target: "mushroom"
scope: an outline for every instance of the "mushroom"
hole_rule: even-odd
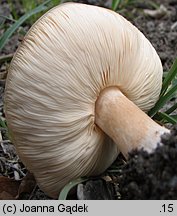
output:
[[[19,156],[28,169],[33,173],[41,189],[51,197],[56,198],[62,187],[72,180],[82,176],[98,175],[108,168],[121,151],[126,158],[132,149],[143,148],[148,151],[153,151],[160,142],[160,135],[170,131],[156,123],[145,113],[156,103],[160,93],[162,81],[162,67],[161,62],[154,48],[141,32],[122,16],[110,10],[98,7],[75,3],[66,3],[52,9],[44,15],[32,26],[19,47],[10,65],[5,90],[5,113],[12,140],[16,147]]]

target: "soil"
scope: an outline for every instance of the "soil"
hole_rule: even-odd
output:
[[[175,126],[171,136],[166,136],[162,138],[164,145],[159,147],[154,153],[148,155],[145,151],[132,152],[127,163],[120,155],[115,163],[118,167],[118,171],[112,172],[109,170],[101,176],[84,184],[79,185],[77,189],[77,195],[68,197],[71,199],[75,198],[90,199],[177,199],[177,126]],[[119,12],[131,22],[140,29],[153,45],[157,51],[161,59],[163,65],[164,71],[168,70],[177,56],[177,0],[155,0],[152,5],[152,1],[137,1],[132,5],[124,5],[124,7],[120,8]],[[11,57],[6,61],[0,61],[0,115],[4,117],[3,108],[3,95],[6,75],[10,60],[23,37],[22,32],[27,31],[31,25],[25,23],[15,35],[14,34],[4,48],[0,53],[1,58],[7,55]],[[13,158],[16,162],[21,170],[26,174],[27,170],[23,166],[15,152],[11,143],[7,142],[10,154],[4,151],[4,146],[0,145],[0,159],[5,158],[5,162],[0,161],[1,168],[0,175],[7,176],[10,178],[14,178],[13,174],[14,172],[12,166],[7,166]],[[49,199],[37,186],[32,194],[26,193],[21,195],[19,199]],[[158,5],[162,4],[166,8],[166,12],[162,13],[160,17],[150,17],[145,9],[154,10],[154,4]],[[83,0],[79,1],[75,0],[74,2],[79,2],[96,5],[109,8],[111,4],[110,0],[103,1],[101,0]],[[7,16],[11,14],[10,7],[7,0],[1,0],[0,14]],[[4,28],[0,28],[0,35],[3,34],[5,28],[7,28],[13,22],[5,20]],[[14,0],[17,14],[21,15],[23,12],[20,5]],[[0,131],[4,140],[7,140],[7,135],[4,129]],[[177,99],[173,98],[167,106],[177,103]],[[0,18],[0,23],[2,22],[2,18]]]
[[[158,147],[154,153],[149,154],[143,150],[139,151],[135,151],[131,153],[128,161],[123,167],[117,178],[117,182],[119,183],[119,192],[121,195],[121,199],[135,199],[137,200],[142,199],[147,200],[152,199],[150,200],[165,199],[163,200],[170,199],[177,199],[177,159],[176,161],[177,155],[177,124],[173,129],[170,135],[163,135],[162,140],[163,145]]]

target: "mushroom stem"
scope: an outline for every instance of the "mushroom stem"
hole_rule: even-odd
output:
[[[120,151],[126,159],[128,156],[128,152],[134,149],[138,149],[142,148],[147,151],[150,152],[157,147],[158,143],[161,144],[161,135],[165,133],[170,133],[169,130],[161,126],[154,121],[145,113],[132,102],[116,87],[110,87],[103,90],[100,94],[96,102],[95,112],[96,110],[95,122],[108,136],[112,138],[117,145]]]

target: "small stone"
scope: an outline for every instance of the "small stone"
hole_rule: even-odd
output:
[[[150,21],[148,22],[147,23],[147,28],[149,32],[153,32],[155,30],[155,26],[154,22]]]
[[[159,19],[168,14],[168,10],[167,9],[164,5],[160,5],[160,7],[159,8],[155,10],[146,9],[145,8],[144,13],[150,17],[157,19]]]
[[[83,200],[111,200],[115,199],[115,194],[113,184],[112,184],[101,179],[97,179],[93,180],[90,180],[88,181],[84,184],[79,184],[77,187],[77,198]]]
[[[176,22],[172,24],[171,29],[173,31],[177,31],[177,20]]]

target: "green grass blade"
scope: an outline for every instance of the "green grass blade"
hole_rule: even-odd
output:
[[[52,5],[55,6],[61,3],[63,3],[59,0],[52,0]]]
[[[0,116],[0,127],[3,128],[7,129],[7,124],[6,126],[5,120],[3,120]]]
[[[149,1],[148,4],[154,8],[152,9],[159,9],[160,5],[156,3],[153,1]]]
[[[177,90],[177,84],[173,86],[165,95],[161,96],[159,100],[157,102],[155,106],[150,110],[148,114],[149,114],[149,116],[153,117],[165,104],[166,103],[174,96],[174,94]]]
[[[72,181],[65,186],[61,191],[59,195],[59,198],[57,199],[62,200],[66,200],[68,194],[71,189],[75,186],[79,184],[88,180],[88,178],[80,178],[78,179],[77,179],[73,181]]]
[[[173,97],[174,97],[177,91],[177,59],[176,59],[173,64],[171,68],[165,77],[163,81],[162,87],[161,94],[159,99],[153,108],[148,112],[149,116],[154,117],[155,117],[156,113]],[[166,111],[166,114],[170,114],[172,112],[176,109],[176,105],[170,108],[170,109]]]
[[[13,19],[6,16],[0,14],[0,18],[5,19],[3,20],[8,20],[14,22],[15,22],[17,21]]]
[[[177,115],[172,115],[170,116],[177,120]]]
[[[121,2],[121,0],[112,0],[112,10],[114,10],[115,11],[118,7]]]
[[[177,119],[174,117],[162,112],[158,112],[159,117],[163,120],[164,120],[169,123],[174,124],[176,124],[177,123]]]
[[[177,59],[176,59],[173,64],[170,70],[166,76],[163,82],[161,93],[161,95],[164,95],[166,91],[171,83],[174,78],[175,80],[175,78],[177,75]]]
[[[164,112],[167,114],[171,114],[176,108],[177,110],[177,103],[175,104],[170,108],[166,111]]]
[[[48,0],[43,3],[39,5],[39,6],[25,14],[10,27],[7,30],[2,36],[0,39],[0,50],[4,47],[8,40],[11,36],[19,27],[21,25],[29,18],[34,15],[47,9],[47,7],[45,5],[49,3],[52,0]]]

